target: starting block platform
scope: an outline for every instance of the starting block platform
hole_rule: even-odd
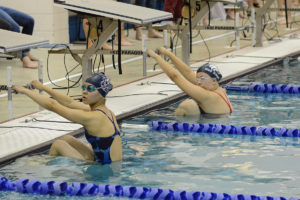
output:
[[[45,40],[34,36],[24,34],[10,31],[4,30],[0,30],[0,53],[5,53],[3,54],[10,53],[25,50],[25,49],[36,48],[40,46],[45,45],[49,43],[49,40]]]
[[[119,20],[130,23],[142,25],[151,23],[153,22],[167,19],[172,18],[172,14],[167,12],[162,11],[148,8],[129,4],[110,0],[66,0],[59,2],[55,2],[55,6],[61,7],[74,12],[79,13],[97,16],[101,16],[107,18],[115,20]]]
[[[114,33],[118,29],[120,35],[121,31],[121,22],[125,22],[134,24],[139,25],[144,25],[148,24],[151,26],[152,23],[158,21],[168,19],[173,17],[171,13],[134,5],[108,0],[67,0],[63,1],[55,1],[54,5],[68,10],[78,14],[82,18],[88,19],[92,32],[96,32],[96,39],[97,41],[80,56],[76,53],[76,60],[82,67],[82,75],[83,81],[92,74],[91,56],[95,54],[102,46]],[[121,65],[121,52],[119,52],[118,62],[119,64],[119,73],[122,74]],[[118,46],[118,51],[121,51],[121,45]]]

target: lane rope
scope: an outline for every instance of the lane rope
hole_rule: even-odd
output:
[[[166,123],[159,121],[153,121],[152,124],[152,130],[155,131],[172,131],[179,132],[177,131],[185,132],[208,133],[226,134],[241,135],[267,136],[282,137],[300,137],[300,133],[299,129],[293,129],[281,128],[278,130],[273,127],[268,128],[266,127],[244,126],[225,125],[219,124],[197,124],[182,123],[174,122]]]
[[[258,84],[252,83],[248,86],[229,85],[225,86],[227,90],[242,91],[254,92],[261,93],[281,93],[296,94],[300,94],[300,85],[294,85],[296,86],[291,85],[279,84],[280,85],[272,84],[266,84],[268,83]]]
[[[90,183],[85,183],[75,182],[70,185],[66,182],[46,181],[42,182],[38,180],[20,179],[14,182],[10,180],[5,177],[0,177],[0,191],[14,191],[20,193],[38,195],[65,196],[93,196],[118,197],[123,197],[141,199],[166,200],[297,200],[297,198],[274,197],[270,196],[262,196],[238,194],[234,194],[206,192],[194,191],[188,192],[184,190],[179,190],[175,191],[170,189],[150,188],[138,186],[128,186],[116,185],[102,184],[98,185]]]

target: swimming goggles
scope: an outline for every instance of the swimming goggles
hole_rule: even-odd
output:
[[[81,88],[83,91],[85,90],[89,92],[93,92],[97,89],[100,89],[98,88],[97,88],[93,85],[88,85],[87,87],[84,85],[82,85]]]
[[[197,76],[195,80],[197,81],[195,82],[200,82],[208,80],[208,77],[202,76],[198,77]]]

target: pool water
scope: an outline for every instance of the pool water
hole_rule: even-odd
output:
[[[203,116],[193,117],[174,117],[173,112],[180,102],[121,122],[120,127],[123,134],[123,161],[104,166],[63,157],[52,157],[44,154],[40,155],[29,155],[18,159],[14,162],[5,166],[0,169],[0,176],[4,176],[12,180],[23,178],[36,179],[42,181],[48,180],[72,182],[82,182],[100,184],[113,184],[163,188],[175,190],[197,191],[247,194],[276,196],[300,198],[300,142],[298,138],[261,137],[261,136],[205,134],[206,133],[185,135],[181,133],[167,132],[157,132],[151,131],[151,121],[155,121],[222,124],[275,127],[276,128],[300,128],[300,95],[282,94],[260,94],[228,91],[229,97],[235,110],[233,114],[216,117]],[[300,63],[294,63],[289,66],[274,66],[236,80],[234,82],[245,83],[256,82],[282,84],[299,85]],[[39,199],[42,197],[11,192],[0,192],[0,199]],[[95,199],[95,197],[73,197],[71,199]],[[44,196],[41,198],[53,199],[58,197]],[[68,199],[71,197],[62,197],[58,199]],[[97,197],[102,200],[109,197]],[[116,196],[109,199],[118,199]]]

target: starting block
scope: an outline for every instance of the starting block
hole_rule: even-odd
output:
[[[45,40],[31,35],[28,35],[11,31],[5,30],[0,30],[0,36],[1,34],[0,41],[0,56],[1,54],[5,55],[3,57],[9,58],[20,57],[21,59],[22,51],[23,50],[40,47],[40,46],[45,45],[49,43],[49,40]]]
[[[98,37],[96,42],[88,49],[84,53],[82,57],[78,56],[80,59],[75,61],[82,65],[82,76],[84,80],[92,74],[91,56],[97,52],[102,46],[112,35],[117,29],[121,30],[121,22],[126,22],[138,25],[150,25],[154,22],[167,19],[172,18],[172,14],[167,12],[162,11],[129,4],[118,2],[110,0],[66,0],[64,1],[55,1],[54,5],[71,11],[77,13],[80,17],[88,19],[91,26],[97,28],[96,32]],[[119,53],[118,59],[121,64],[121,50],[120,45],[118,49]],[[119,67],[119,73],[122,73],[120,69]]]

